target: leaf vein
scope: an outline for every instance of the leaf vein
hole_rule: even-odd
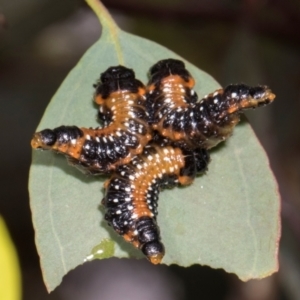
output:
[[[245,196],[244,196],[246,204],[247,210],[247,224],[250,230],[252,236],[252,240],[253,240],[255,253],[251,269],[251,270],[252,275],[255,269],[256,269],[257,261],[258,249],[258,245],[257,236],[250,220],[250,211],[251,213],[249,200],[250,200],[247,182],[245,175],[245,171],[243,167],[243,165],[241,161],[240,154],[241,151],[235,147],[234,153],[235,153],[238,169],[239,167],[239,173],[241,177],[242,181],[242,183]]]
[[[54,157],[53,155],[51,161],[50,166],[51,166],[49,174],[48,196],[49,202],[49,212],[50,218],[51,230],[56,241],[60,252],[60,255],[64,273],[66,274],[67,273],[67,269],[65,264],[65,260],[63,251],[63,247],[60,240],[56,229],[55,228],[55,223],[53,219],[53,202],[51,192],[51,190],[53,178],[54,162]]]

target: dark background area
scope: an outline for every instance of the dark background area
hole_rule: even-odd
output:
[[[278,181],[282,198],[283,237],[281,241],[279,273],[260,281],[256,280],[245,283],[221,270],[213,270],[207,267],[195,266],[188,268],[159,266],[154,267],[144,261],[113,259],[88,263],[69,273],[60,287],[48,296],[42,280],[38,257],[34,243],[34,234],[31,221],[27,185],[31,156],[30,139],[49,101],[63,80],[89,46],[100,37],[100,27],[94,14],[82,0],[22,0],[0,0],[0,85],[1,167],[0,171],[1,187],[0,214],[4,217],[18,252],[22,273],[24,300],[48,299],[188,299],[265,300],[269,299],[292,300],[300,299],[300,217],[300,33],[300,2],[296,0],[246,0],[242,1],[230,0],[144,0],[109,0],[103,1],[121,28],[127,31],[155,41],[171,49],[213,76],[224,86],[232,82],[263,83],[271,86],[277,95],[276,101],[269,107],[248,116],[270,159],[271,165]]]

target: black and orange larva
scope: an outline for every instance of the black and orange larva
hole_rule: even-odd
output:
[[[267,86],[260,86],[252,87],[242,84],[230,85],[223,89],[219,89],[198,101],[197,96],[193,89],[194,84],[194,80],[188,71],[187,71],[183,62],[175,59],[167,59],[158,62],[150,68],[150,79],[147,88],[147,96],[146,105],[149,116],[149,121],[153,129],[157,130],[161,135],[168,138],[182,146],[190,148],[195,148],[199,147],[208,149],[213,147],[230,136],[235,126],[240,121],[240,115],[245,109],[254,108],[266,105],[274,100],[275,96]]]
[[[143,153],[135,157],[129,164],[120,166],[112,175],[112,176],[105,184],[106,193],[102,202],[106,209],[105,218],[114,229],[118,233],[123,236],[126,241],[130,242],[136,247],[140,249],[152,263],[157,264],[161,262],[164,254],[164,247],[160,240],[160,235],[158,226],[156,222],[158,196],[161,189],[178,185],[187,185],[193,182],[196,175],[205,171],[209,160],[209,156],[206,150],[200,148],[196,150],[189,150],[171,146],[154,143],[151,143],[144,148]]]
[[[117,167],[116,166],[128,163],[134,156],[142,152],[144,147],[148,143],[152,136],[151,130],[146,120],[145,99],[145,87],[140,81],[136,79],[133,71],[122,66],[109,67],[101,76],[99,81],[95,86],[96,89],[94,97],[94,101],[100,106],[99,110],[99,114],[103,119],[103,128],[79,128],[76,126],[63,126],[53,129],[46,129],[35,134],[31,142],[32,147],[56,151],[65,154],[70,163],[87,173],[92,174],[101,174],[109,172]]]

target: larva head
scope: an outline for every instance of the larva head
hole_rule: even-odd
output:
[[[66,145],[72,142],[73,142],[73,146],[77,140],[83,136],[83,131],[79,128],[75,126],[61,126],[51,130],[53,129],[45,129],[39,132],[35,133],[31,141],[31,144],[32,148],[37,149],[53,149],[53,147],[61,146],[62,145]]]
[[[147,243],[142,247],[142,251],[150,262],[153,264],[157,264],[161,263],[161,261],[164,255],[164,246],[158,241],[155,241]]]
[[[214,122],[215,122],[219,125],[231,124],[233,127],[239,120],[239,114],[243,112],[244,110],[252,108],[252,109],[269,104],[274,100],[275,96],[267,86],[261,86],[251,87],[244,84],[236,84],[227,86],[225,89],[220,89],[211,94],[210,94],[205,97],[203,102],[207,107],[210,113],[210,116]]]
[[[108,83],[112,81],[125,80],[134,80],[135,78],[135,76],[134,71],[123,66],[114,66],[116,67],[111,67],[109,68],[104,72],[100,75],[100,79],[103,84]]]
[[[159,229],[157,226],[155,219],[148,217],[140,217],[136,223],[136,229],[138,233],[138,239],[139,247],[147,258],[151,263],[156,264],[160,263],[164,255],[164,245],[160,242]]]
[[[240,112],[246,109],[254,108],[266,105],[274,101],[275,96],[270,89],[266,86],[261,86],[251,87],[244,84],[237,84],[235,85],[231,85],[227,86],[224,90],[224,98],[227,103],[227,107],[228,113]]]
[[[103,100],[109,97],[111,93],[119,91],[128,91],[133,93],[137,93],[139,89],[145,87],[140,81],[136,79],[134,71],[123,66],[115,66],[109,68],[104,72],[100,75],[100,79],[98,83],[94,87],[96,88],[95,95],[95,102],[99,104],[103,104]]]
[[[177,75],[183,78],[186,82],[190,81],[192,77],[191,77],[190,73],[186,70],[185,65],[182,61],[174,59],[164,59],[166,60],[161,60],[151,67],[149,73],[150,80],[149,81],[149,85],[158,83],[164,78],[173,75]]]
[[[48,149],[55,144],[57,138],[56,134],[53,130],[47,129],[43,130],[43,131],[35,133],[31,141],[31,145],[33,149]]]

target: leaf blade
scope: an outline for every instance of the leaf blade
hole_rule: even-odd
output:
[[[216,268],[223,268],[227,271],[236,273],[242,279],[258,278],[277,270],[276,257],[280,227],[278,221],[279,202],[275,192],[276,184],[271,175],[265,155],[250,128],[246,123],[237,128],[232,138],[222,147],[213,152],[209,173],[198,178],[194,184],[190,187],[163,192],[160,197],[158,222],[161,227],[163,241],[168,251],[163,262],[168,264],[175,263],[186,266],[196,263],[206,264]],[[83,262],[86,257],[90,255],[99,243],[105,240],[114,242],[114,246],[108,252],[120,257],[142,257],[141,253],[118,237],[103,221],[103,212],[98,209],[101,198],[103,178],[88,178],[66,164],[65,159],[52,153],[34,152],[29,185],[34,226],[36,233],[36,242],[41,261],[44,279],[49,291],[53,290],[67,272]],[[122,64],[135,70],[138,78],[145,82],[148,68],[158,60],[171,57],[182,59],[170,50],[147,40],[124,32],[117,27],[99,1],[87,0],[102,20],[103,29],[101,38],[86,53],[68,76],[52,99],[43,117],[38,129],[53,128],[63,124],[90,127],[97,126],[95,108],[92,104],[92,81],[99,77],[99,73],[113,65]],[[263,188],[255,181],[250,183],[250,176],[244,171],[245,165],[253,174],[253,157],[257,164],[261,166],[264,175],[268,180],[268,194],[264,199],[264,204],[274,198],[278,200],[270,206],[274,209],[264,218],[272,221],[269,232],[264,227],[264,234],[271,235],[271,246],[267,252],[267,245],[258,243],[263,249],[259,252],[259,261],[266,262],[259,269],[257,258],[251,254],[253,247],[247,241],[241,232],[254,238],[258,231],[257,226],[264,223],[259,220],[262,216],[254,211],[265,211],[265,204],[262,208],[254,206],[259,202],[251,203],[251,199],[259,196]],[[186,62],[187,67],[197,80],[196,89],[200,97],[218,88],[219,84],[209,75]],[[239,201],[239,195],[246,193],[251,214],[245,215]],[[235,209],[249,221],[245,222],[237,218],[233,223]],[[235,174],[237,168],[243,177],[242,181],[247,184],[235,186],[240,180]],[[197,237],[197,251],[191,252],[194,241],[191,237]],[[187,194],[189,199],[182,210],[182,201]],[[207,207],[200,215],[200,221],[197,212],[199,208]],[[257,152],[261,153],[258,159],[254,157]],[[212,217],[219,222],[212,223]],[[243,226],[243,231],[238,230],[239,226]],[[250,222],[254,214],[254,224]],[[241,245],[236,251],[235,245]],[[224,250],[227,256],[223,259]],[[247,190],[251,186],[251,191]]]

